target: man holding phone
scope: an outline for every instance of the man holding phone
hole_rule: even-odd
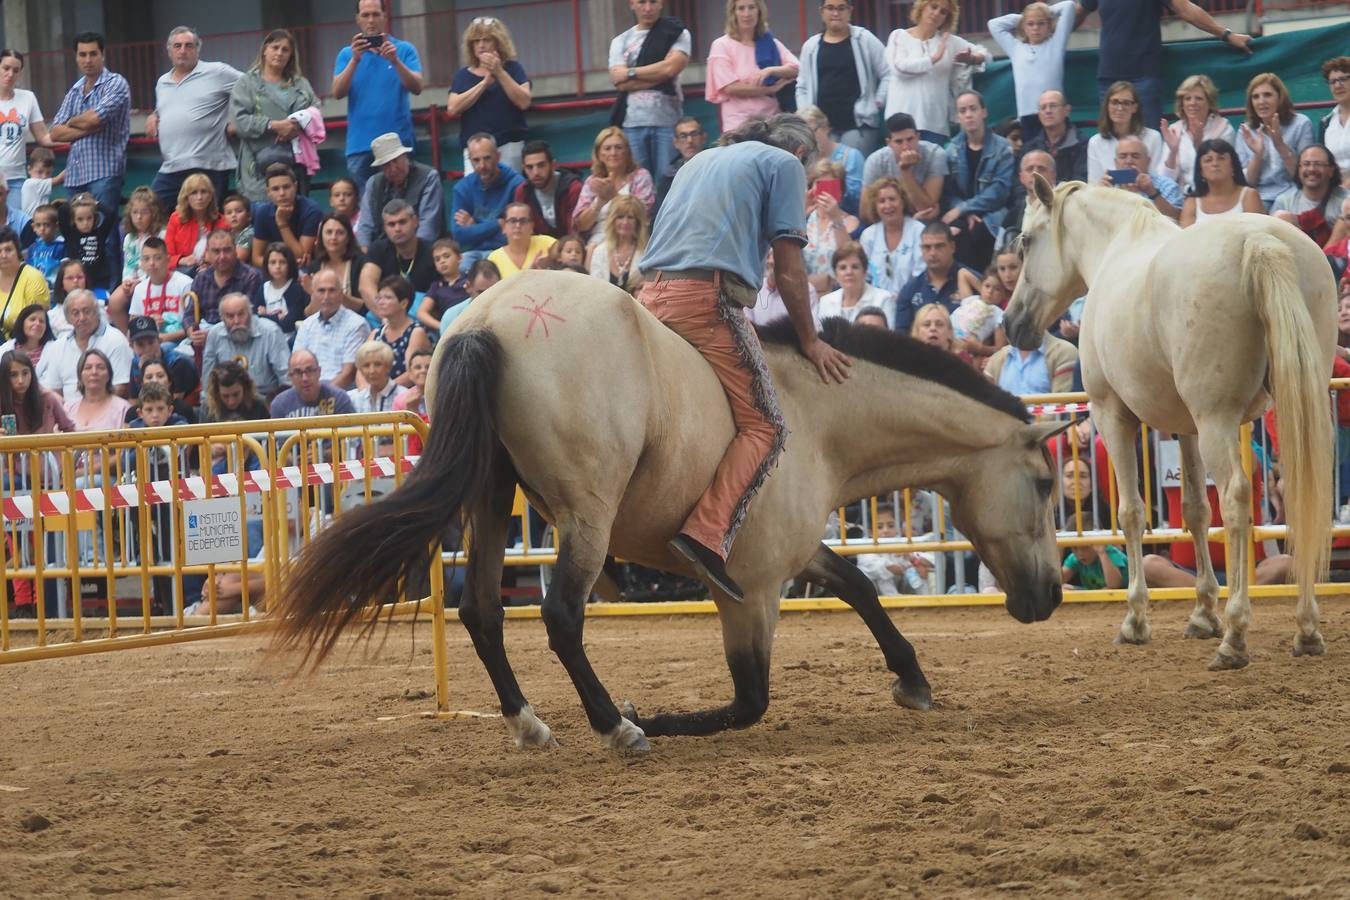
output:
[[[1151,158],[1144,142],[1138,136],[1128,136],[1119,140],[1116,150],[1115,167],[1104,174],[1101,183],[1106,186],[1119,188],[1140,194],[1150,200],[1161,213],[1173,219],[1178,219],[1184,201],[1181,189],[1175,180],[1160,173],[1150,175]]]
[[[335,99],[348,98],[346,150],[347,167],[362,196],[367,180],[373,176],[371,142],[382,134],[396,132],[404,146],[415,147],[410,95],[421,93],[423,86],[420,59],[414,45],[385,33],[386,21],[382,0],[359,0],[356,19],[360,30],[353,38],[350,45],[341,49],[336,58],[331,92]]]

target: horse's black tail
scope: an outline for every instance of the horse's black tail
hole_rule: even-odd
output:
[[[332,650],[341,632],[367,608],[397,598],[399,579],[431,564],[429,546],[452,521],[473,518],[485,503],[498,443],[495,396],[502,366],[502,349],[495,335],[486,330],[473,330],[448,337],[437,364],[435,409],[429,409],[432,425],[420,462],[404,484],[378,502],[345,513],[315,541],[303,549],[283,580],[283,589],[276,610],[278,622],[274,648],[299,649],[317,666]],[[366,630],[376,623],[372,616]]]

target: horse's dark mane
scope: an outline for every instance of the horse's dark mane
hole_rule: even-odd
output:
[[[827,343],[844,353],[901,373],[940,384],[976,401],[1024,422],[1030,422],[1030,417],[1024,404],[1017,398],[984,377],[957,356],[892,330],[851,324],[843,318],[831,317],[823,320],[821,336]],[[760,340],[766,344],[797,347],[797,337],[790,320],[785,317],[757,328]]]

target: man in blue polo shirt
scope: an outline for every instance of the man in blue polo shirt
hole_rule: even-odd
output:
[[[253,210],[254,237],[252,247],[253,266],[266,273],[266,248],[272,242],[282,242],[292,251],[301,267],[306,265],[316,243],[323,212],[316,203],[299,194],[293,166],[280,162],[268,166],[265,175],[269,201],[255,204]]]
[[[421,93],[423,86],[422,69],[417,50],[412,44],[387,34],[384,8],[381,0],[359,0],[356,21],[361,31],[354,36],[350,45],[341,49],[336,58],[331,93],[335,99],[348,98],[346,150],[347,169],[357,184],[358,196],[363,194],[367,180],[373,175],[371,142],[382,134],[395,131],[405,146],[415,147],[410,97]]]
[[[926,270],[910,279],[902,288],[897,300],[894,329],[909,334],[916,312],[929,303],[941,303],[949,312],[954,312],[963,298],[980,293],[980,273],[955,261],[956,245],[948,225],[938,221],[925,226],[920,239],[920,251],[926,265]]]
[[[647,276],[638,298],[646,309],[700,352],[718,377],[730,403],[736,431],[708,487],[668,547],[708,583],[736,601],[743,599],[740,587],[729,577],[724,564],[750,501],[774,465],[784,445],[786,429],[753,327],[743,307],[754,307],[767,253],[772,248],[777,284],[797,336],[800,352],[813,364],[823,382],[843,382],[851,360],[819,338],[811,312],[802,249],[805,244],[805,163],[816,154],[816,140],[809,127],[796,115],[778,115],[766,120],[755,120],[721,137],[722,146],[695,155],[677,173],[639,267]]]

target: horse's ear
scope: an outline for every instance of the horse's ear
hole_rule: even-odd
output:
[[[1053,206],[1054,202],[1053,187],[1039,172],[1033,175],[1033,193],[1035,197],[1048,213]]]
[[[1065,431],[1073,424],[1071,419],[1061,421],[1039,422],[1028,425],[1034,444],[1045,445],[1052,439]]]

